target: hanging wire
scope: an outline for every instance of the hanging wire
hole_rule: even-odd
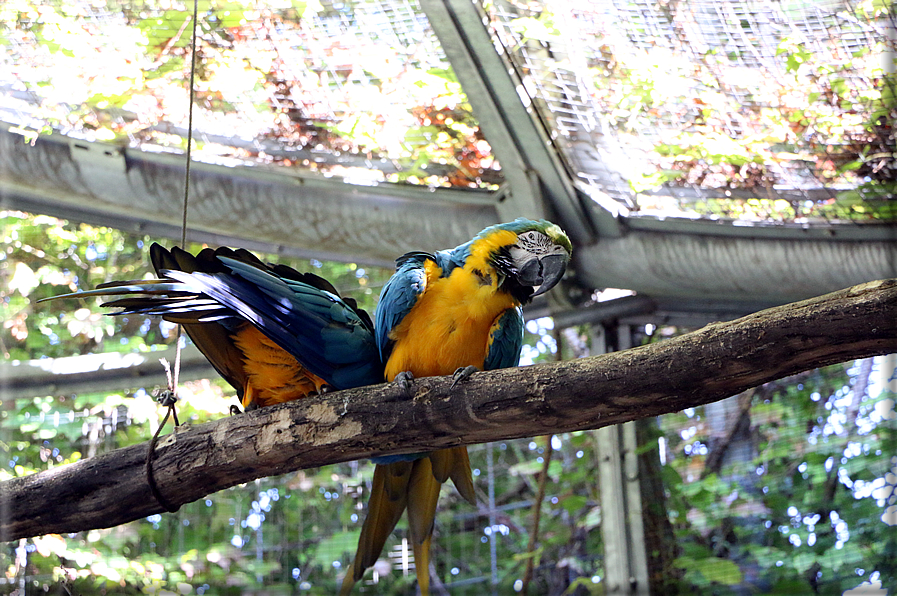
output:
[[[194,0],[191,33],[191,61],[189,83],[189,95],[188,118],[186,157],[181,234],[181,247],[186,248],[186,236],[189,198],[191,160],[193,141],[193,117],[195,97],[195,80],[197,49],[196,41],[198,14],[198,0]],[[178,324],[177,330],[176,351],[173,381],[176,389],[178,383],[182,348],[182,325]]]
[[[168,389],[158,392],[154,392],[154,399],[167,408],[166,414],[151,439],[148,447],[145,465],[147,481],[156,500],[168,512],[175,512],[180,508],[166,499],[162,494],[155,480],[154,472],[152,464],[156,444],[161,431],[167,422],[170,415],[174,416],[175,427],[179,426],[175,406],[177,399],[172,371],[167,360],[161,359],[161,363],[165,370],[168,380]]]
[[[181,359],[183,331],[182,325],[178,324],[176,334],[176,349],[173,373],[167,361],[162,361],[168,380],[168,389],[155,395],[157,401],[167,409],[165,416],[153,436],[148,446],[146,461],[146,471],[147,481],[156,500],[166,511],[175,512],[180,508],[164,498],[156,482],[152,464],[158,438],[169,417],[173,416],[175,427],[180,426],[175,406],[177,399],[177,390]],[[194,0],[191,33],[191,63],[190,68],[187,142],[181,235],[181,247],[186,246],[186,238],[193,131],[193,116],[195,97],[196,47],[198,12],[198,0]]]

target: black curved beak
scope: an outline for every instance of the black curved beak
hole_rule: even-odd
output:
[[[521,284],[533,287],[534,291],[531,297],[535,297],[548,291],[560,282],[565,272],[569,257],[565,254],[553,254],[529,261],[519,270],[518,279]]]

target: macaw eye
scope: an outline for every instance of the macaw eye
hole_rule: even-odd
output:
[[[552,252],[557,245],[546,235],[536,231],[528,231],[519,235],[516,243],[513,248],[521,251],[525,251],[530,254],[540,256]]]

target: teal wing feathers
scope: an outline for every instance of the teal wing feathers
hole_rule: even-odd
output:
[[[342,298],[328,291],[266,271],[229,258],[221,258],[222,262],[236,275],[200,279],[204,292],[240,314],[295,357],[312,372],[325,380],[337,390],[382,382],[382,370],[369,317],[363,317]]]
[[[518,306],[507,310],[496,320],[490,331],[486,356],[484,364],[484,370],[492,370],[501,368],[514,367],[518,365],[523,342],[524,321],[522,311]]]
[[[376,341],[381,360],[385,363],[388,359],[393,343],[391,332],[413,308],[421,294],[426,290],[426,273],[424,267],[425,261],[434,259],[432,254],[421,252],[413,252],[402,256],[397,261],[396,273],[387,281],[381,293],[375,315],[376,319]]]
[[[194,258],[178,248],[170,252],[155,244],[150,251],[161,280],[113,282],[77,295],[132,295],[103,305],[122,309],[117,314],[136,313],[161,316],[171,321],[193,325],[195,330],[208,323],[225,327],[245,321],[252,324],[293,356],[306,368],[337,390],[382,382],[383,367],[379,357],[371,319],[352,299],[340,297],[330,283],[313,274],[301,273],[283,265],[266,265],[246,250],[206,249]]]

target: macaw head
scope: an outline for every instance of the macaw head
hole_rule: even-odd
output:
[[[560,227],[546,220],[533,220],[519,218],[514,221],[489,227],[478,234],[469,244],[470,253],[482,257],[501,277],[500,288],[513,296],[522,304],[529,302],[533,297],[545,293],[557,284],[563,276],[572,254],[572,243]]]

